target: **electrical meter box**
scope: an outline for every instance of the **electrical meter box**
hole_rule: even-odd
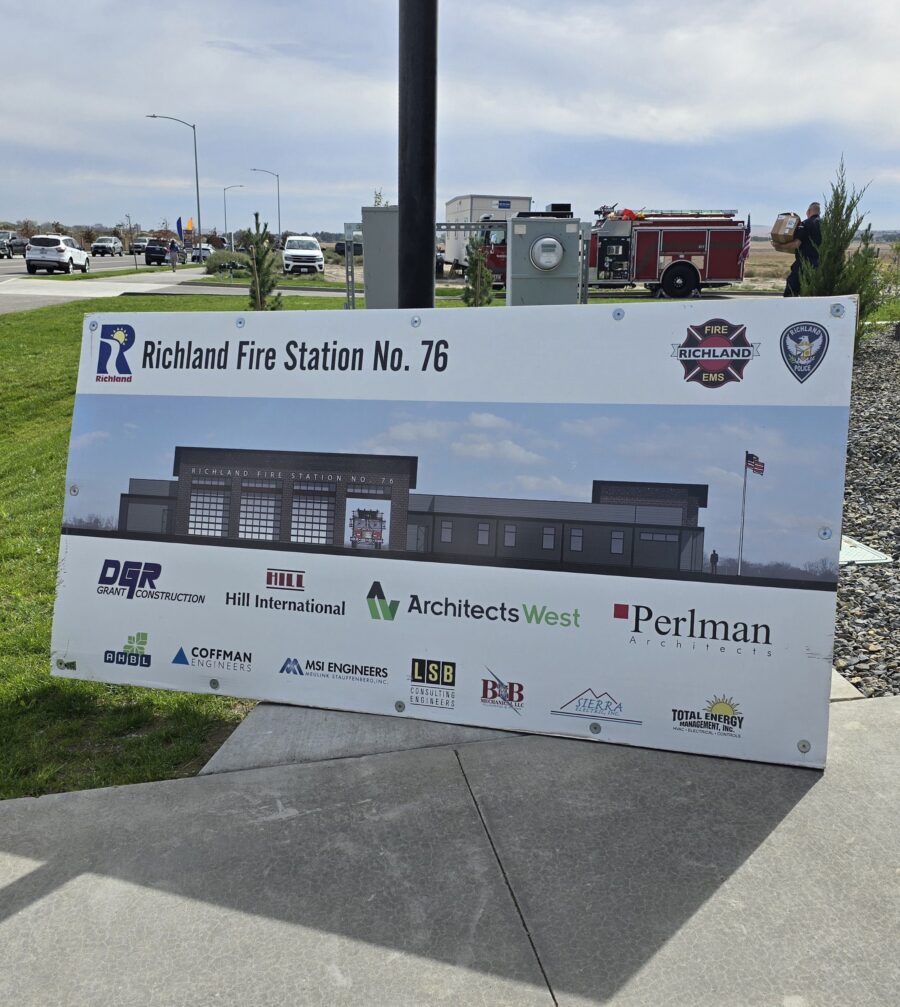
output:
[[[364,254],[364,279],[365,305],[367,309],[397,308],[399,304],[399,274],[398,265],[399,243],[399,219],[397,206],[381,207],[361,207]]]
[[[580,221],[571,217],[561,219],[548,216],[520,216],[509,219],[507,235],[507,269],[506,300],[508,306],[577,303],[580,271]]]

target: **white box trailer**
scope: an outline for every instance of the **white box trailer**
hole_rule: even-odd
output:
[[[477,222],[485,215],[490,215],[493,219],[507,220],[519,213],[532,211],[533,197],[470,194],[455,197],[445,203],[445,223],[462,223]],[[466,256],[466,245],[469,235],[463,232],[446,232],[444,261],[450,266],[454,261],[465,262]]]

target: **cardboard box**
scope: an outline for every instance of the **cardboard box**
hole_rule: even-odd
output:
[[[792,212],[785,212],[778,215],[770,233],[772,241],[777,250],[792,254],[793,249],[779,248],[778,246],[787,244],[794,240],[796,230],[801,221],[800,216]]]

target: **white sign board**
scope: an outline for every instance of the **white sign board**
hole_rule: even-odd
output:
[[[811,767],[824,766],[855,311],[853,299],[750,299],[610,306],[418,311],[95,315],[85,320],[68,469],[52,659],[57,675],[417,718]]]

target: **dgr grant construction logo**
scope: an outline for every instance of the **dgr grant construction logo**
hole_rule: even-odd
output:
[[[673,344],[672,356],[679,360],[684,369],[684,381],[699,383],[706,387],[717,388],[729,383],[742,381],[745,369],[750,360],[758,356],[758,343],[749,343],[746,334],[746,326],[742,324],[735,325],[722,318],[715,318],[699,325],[689,326],[686,339],[682,344]]]

